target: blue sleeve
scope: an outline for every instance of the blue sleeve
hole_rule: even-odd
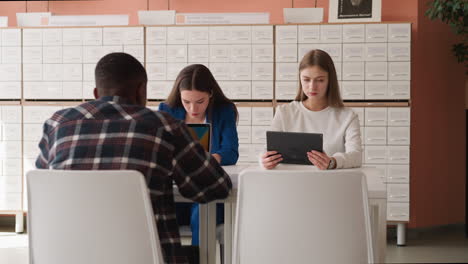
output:
[[[169,111],[169,107],[164,103],[160,103],[158,106],[158,111],[170,112]]]
[[[239,143],[236,125],[236,117],[235,112],[232,106],[224,108],[220,115],[219,122],[221,134],[220,143],[220,149],[213,152],[218,154],[222,157],[221,161],[221,165],[235,165],[239,157]]]

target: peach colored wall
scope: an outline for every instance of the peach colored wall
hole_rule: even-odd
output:
[[[27,1],[26,4],[27,4],[27,8],[26,12],[48,12],[49,8],[49,5],[53,2],[45,1]]]
[[[464,116],[465,78],[462,67],[456,63],[450,52],[450,47],[455,39],[447,25],[429,21],[424,16],[428,0],[382,0],[382,21],[403,21],[412,23],[412,76],[411,177],[410,203],[411,217],[410,227],[423,227],[463,222],[464,218],[465,172],[465,120]],[[130,14],[130,24],[137,24],[137,10],[175,9],[179,12],[270,12],[270,23],[283,23],[282,7],[314,7],[317,1],[317,7],[324,7],[324,21],[328,20],[328,0],[239,0],[235,1],[203,0],[192,1],[188,0],[99,0],[101,1],[28,2],[27,10],[36,12],[49,11],[58,14]],[[15,12],[26,12],[26,4],[23,0],[15,2],[0,2],[0,16],[8,15],[11,27],[16,25]]]
[[[324,21],[328,21],[328,4],[329,0],[277,0],[273,1],[263,0],[240,0],[234,1],[204,0],[191,1],[185,0],[136,0],[132,1],[120,0],[102,0],[98,1],[48,1],[28,2],[27,12],[40,12],[49,11],[58,14],[123,14],[130,14],[130,24],[137,24],[137,10],[161,10],[174,9],[178,12],[270,12],[270,23],[278,24],[283,22],[283,8],[290,7],[315,7],[315,2],[318,7],[324,8]],[[417,0],[383,0],[382,7],[382,17],[384,21],[409,21],[405,18],[417,16]],[[6,15],[10,16],[10,26],[16,26],[15,12],[26,12],[26,6],[25,1],[19,1],[17,2],[0,2],[0,15]],[[398,13],[393,11],[398,9]]]
[[[174,9],[178,12],[270,12],[270,23],[278,24],[283,22],[283,8],[290,7],[316,7],[324,8],[324,21],[328,21],[328,0],[277,0],[273,1],[263,0],[242,0],[234,1],[204,0],[191,1],[185,0],[136,0],[132,1],[120,0],[102,0],[98,1],[40,1],[28,2],[27,12],[40,12],[49,11],[58,14],[124,14],[130,14],[130,24],[137,24],[137,10],[161,10]],[[417,0],[382,0],[382,15],[383,21],[408,21],[407,17],[416,17],[417,4]],[[0,16],[8,15],[9,17],[11,26],[16,26],[15,12],[26,12],[26,1],[13,1],[11,2],[0,2]],[[393,11],[398,9],[398,13]]]
[[[22,1],[12,2],[2,2],[4,1],[0,2],[0,16],[8,16],[8,22],[10,26],[16,26],[16,13],[25,12],[26,12],[26,2]]]

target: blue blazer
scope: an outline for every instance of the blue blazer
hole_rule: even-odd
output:
[[[208,120],[212,127],[211,152],[213,154],[218,154],[222,157],[221,161],[221,165],[235,165],[239,156],[239,143],[236,125],[235,111],[231,105],[227,105],[213,109],[212,116],[212,120]],[[172,108],[164,103],[159,104],[159,110],[168,113],[175,118],[180,120],[185,121],[186,113],[185,109],[181,107]]]

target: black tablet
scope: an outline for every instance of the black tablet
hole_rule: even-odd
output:
[[[211,148],[211,125],[208,123],[205,123],[201,124],[187,124],[187,125],[192,136],[194,140],[198,141],[203,147],[205,151],[210,152]]]
[[[266,131],[267,143],[267,151],[276,151],[282,155],[283,159],[280,163],[295,164],[314,165],[307,159],[307,152],[314,150],[321,152],[323,152],[323,134],[315,133],[306,133],[288,132]]]

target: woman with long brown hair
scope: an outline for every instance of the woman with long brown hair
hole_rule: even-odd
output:
[[[219,85],[208,68],[200,64],[194,64],[186,67],[178,74],[172,90],[167,100],[159,105],[159,110],[164,111],[170,114],[174,117],[188,123],[210,123],[212,128],[211,153],[214,158],[222,165],[232,165],[237,162],[239,155],[238,150],[239,146],[236,125],[238,114],[237,109],[233,102],[224,95]],[[193,204],[191,218],[192,240],[192,245],[198,245],[199,219],[199,212],[198,204]],[[222,204],[219,204],[217,210],[217,224],[223,222]],[[179,208],[179,212],[184,210]]]
[[[350,109],[345,107],[341,98],[336,72],[332,58],[324,51],[316,49],[309,52],[302,59],[299,66],[299,86],[296,98],[293,102],[277,107],[276,112],[270,130],[275,131],[317,133],[323,133],[323,147],[324,153],[312,150],[304,154],[313,165],[322,170],[329,169],[360,167],[362,163],[362,152],[359,120],[357,114]],[[282,160],[282,156],[275,151],[268,151],[261,155],[261,165],[267,169],[274,169]]]

